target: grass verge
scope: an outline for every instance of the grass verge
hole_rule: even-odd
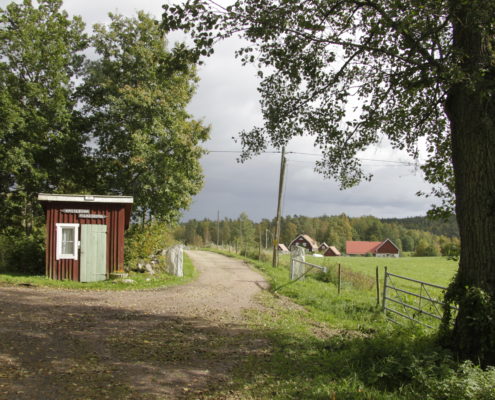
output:
[[[388,324],[375,304],[375,299],[366,291],[349,288],[338,297],[334,284],[321,282],[309,276],[306,280],[290,283],[287,268],[272,268],[269,264],[235,256],[246,261],[261,271],[271,284],[271,291],[275,296],[265,292],[261,297],[266,311],[248,312],[248,318],[255,335],[270,340],[270,351],[250,355],[236,368],[233,380],[228,386],[209,393],[208,399],[346,399],[350,400],[373,399],[440,400],[495,399],[495,369],[482,370],[468,362],[462,363],[456,360],[450,352],[439,345],[435,333],[411,326],[399,327]],[[289,302],[277,298],[277,293],[287,296],[303,307],[294,306]],[[221,251],[216,251],[226,255],[234,256]]]
[[[67,280],[56,280],[50,279],[45,276],[36,276],[24,274],[4,273],[0,273],[0,285],[14,285],[41,287],[48,287],[62,289],[91,290],[141,290],[172,286],[184,284],[196,278],[198,274],[197,270],[193,266],[191,260],[184,253],[183,262],[184,277],[178,277],[164,273],[151,274],[130,272],[128,278],[134,281],[131,283],[126,283],[121,279],[95,282],[88,282],[84,283]]]

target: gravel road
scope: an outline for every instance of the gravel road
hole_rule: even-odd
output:
[[[231,368],[246,355],[266,350],[267,342],[253,335],[243,322],[243,310],[259,307],[254,296],[268,286],[265,280],[243,262],[217,254],[198,251],[188,251],[189,256],[200,273],[199,279],[186,285],[157,290],[116,292],[106,291],[74,291],[42,288],[0,287],[0,399],[32,400],[67,399],[156,399],[199,398],[215,388],[229,381]]]

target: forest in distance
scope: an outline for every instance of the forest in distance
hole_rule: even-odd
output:
[[[335,247],[341,251],[345,251],[345,242],[349,240],[374,241],[382,241],[388,238],[398,246],[401,251],[417,256],[452,256],[457,254],[460,244],[456,220],[454,216],[444,220],[425,217],[415,217],[387,219],[380,219],[372,216],[350,217],[345,214],[334,216],[307,217],[298,215],[282,217],[280,243],[288,244],[299,234],[307,234],[320,244],[324,242]],[[211,244],[228,245],[240,248],[255,246],[271,247],[275,230],[275,220],[263,219],[258,222],[252,221],[246,213],[241,213],[237,219],[227,218],[219,220],[204,219],[200,220],[192,219],[179,225],[175,232],[175,238],[189,245],[202,246]]]

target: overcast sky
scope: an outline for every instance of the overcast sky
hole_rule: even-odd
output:
[[[289,154],[286,185],[284,195],[283,215],[300,215],[315,216],[345,213],[350,216],[373,215],[379,217],[402,217],[424,215],[433,200],[415,196],[418,191],[429,191],[421,173],[410,166],[381,161],[365,161],[368,171],[373,173],[374,179],[350,190],[340,191],[337,182],[324,179],[313,170],[317,156]],[[240,43],[236,40],[228,40],[218,45],[215,54],[199,68],[200,80],[196,95],[189,107],[190,114],[211,126],[211,138],[204,146],[211,151],[241,150],[232,138],[240,131],[261,124],[258,93],[256,89],[258,82],[253,67],[242,67],[239,61],[234,58],[234,50]],[[254,220],[275,217],[280,163],[280,154],[263,154],[241,165],[235,161],[238,154],[212,152],[201,159],[205,177],[205,184],[201,193],[194,197],[192,207],[184,213],[184,219],[216,218],[218,210],[221,217],[237,218],[244,211]],[[106,22],[108,12],[116,12],[128,16],[134,16],[138,10],[143,10],[160,19],[164,0],[64,0],[64,8],[72,15],[81,15],[88,26],[98,22]],[[410,160],[406,154],[395,151],[385,144],[379,148],[367,150],[361,157],[372,160]],[[286,151],[316,153],[310,138],[301,138],[290,143]],[[3,7],[11,1],[0,0],[0,6]]]

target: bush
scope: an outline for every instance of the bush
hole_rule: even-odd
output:
[[[157,252],[174,244],[175,242],[172,236],[170,227],[165,224],[158,222],[152,222],[143,226],[139,224],[132,225],[125,234],[125,266],[126,270],[129,270],[140,262],[148,262]]]
[[[0,271],[17,273],[22,274],[39,275],[44,273],[44,238],[42,234],[25,236],[14,236],[0,235]]]
[[[453,399],[474,400],[495,400],[495,367],[490,367],[485,370],[475,365],[470,361],[465,361],[456,369],[451,369],[447,370],[446,376],[440,377],[426,373],[420,369],[416,371],[415,378],[419,380],[419,386],[422,393],[428,393],[427,400],[449,400]]]

